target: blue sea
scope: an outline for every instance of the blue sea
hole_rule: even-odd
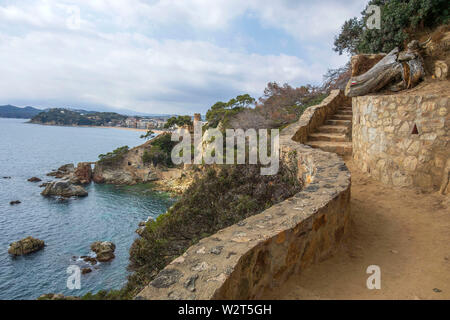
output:
[[[89,197],[61,202],[55,199],[41,197],[39,183],[31,183],[26,180],[35,176],[41,178],[43,182],[53,180],[45,174],[65,164],[97,160],[99,154],[110,152],[115,148],[127,145],[131,148],[143,143],[140,132],[114,129],[46,126],[26,123],[23,119],[0,119],[0,299],[35,299],[45,293],[61,293],[67,295],[82,295],[88,292],[96,292],[103,289],[120,289],[126,281],[130,246],[137,237],[135,233],[139,222],[150,217],[154,218],[163,213],[172,205],[174,200],[164,194],[152,190],[149,185],[127,186],[97,185],[92,184],[85,189],[89,192]],[[73,264],[82,267],[91,267],[75,257],[90,255],[90,244],[95,241],[113,241],[116,245],[116,258],[110,262],[99,264],[92,268],[93,272],[81,276],[81,290],[71,290],[67,289],[67,268]],[[10,243],[28,236],[45,240],[46,246],[43,250],[26,256],[18,257],[10,256],[7,251]],[[21,200],[21,204],[13,206],[8,203],[14,200]],[[2,179],[6,176],[12,179]]]

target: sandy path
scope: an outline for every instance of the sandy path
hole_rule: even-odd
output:
[[[295,275],[285,286],[267,293],[265,298],[272,299],[450,299],[450,204],[449,197],[433,194],[423,194],[415,190],[396,189],[383,185],[365,176],[349,161],[348,165],[352,173],[352,226],[348,241],[333,257],[306,270],[300,275]],[[369,276],[365,271],[369,265],[378,265],[381,269],[381,290],[367,290],[366,281]]]

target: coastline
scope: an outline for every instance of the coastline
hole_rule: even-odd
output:
[[[69,127],[90,128],[114,129],[127,130],[129,131],[146,132],[149,130],[147,129],[132,128],[126,127],[104,126],[99,126],[79,125],[57,125],[53,124],[35,123],[29,121],[25,123],[40,125],[49,126]],[[156,130],[150,129],[150,130],[159,135],[160,134],[167,132],[168,131],[162,130]]]

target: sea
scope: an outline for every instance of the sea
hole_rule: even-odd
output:
[[[155,218],[166,211],[175,201],[166,194],[153,190],[151,185],[121,186],[92,184],[86,187],[89,195],[84,198],[64,200],[44,197],[40,194],[43,189],[39,187],[42,182],[34,183],[26,181],[32,177],[38,177],[44,182],[53,180],[45,174],[65,164],[98,160],[98,155],[107,153],[119,147],[127,145],[131,148],[143,143],[141,132],[108,128],[69,127],[49,126],[28,123],[23,119],[8,119],[0,118],[0,300],[16,299],[21,300],[35,299],[46,293],[59,293],[78,296],[91,292],[95,293],[100,290],[119,289],[125,284],[128,275],[129,249],[134,240],[138,237],[135,232],[140,221]],[[115,260],[91,266],[78,257],[93,255],[90,249],[91,243],[97,241],[111,241],[116,245]],[[24,256],[15,257],[8,254],[9,243],[31,236],[45,241],[46,246],[43,250]],[[73,266],[92,269],[91,273],[81,275],[79,288],[73,284]],[[17,205],[9,205],[14,200],[22,201]]]

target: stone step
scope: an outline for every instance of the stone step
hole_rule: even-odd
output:
[[[328,125],[323,125],[317,128],[317,130],[318,133],[339,133],[344,134],[348,132],[349,130],[350,129],[346,126]]]
[[[351,111],[339,110],[334,114],[348,115],[352,115],[354,113]]]
[[[326,141],[343,142],[347,142],[348,140],[345,134],[322,133],[321,133],[313,133],[309,135],[308,140],[309,141]]]
[[[325,124],[328,125],[338,125],[347,126],[351,126],[352,122],[351,120],[335,119],[328,119]]]
[[[352,115],[340,114],[335,114],[331,116],[330,120],[350,120],[351,122],[352,118]]]
[[[340,155],[351,155],[352,153],[352,143],[350,142],[343,142],[321,141],[308,141],[306,144],[314,148],[318,148],[328,152],[331,152],[336,153]]]

